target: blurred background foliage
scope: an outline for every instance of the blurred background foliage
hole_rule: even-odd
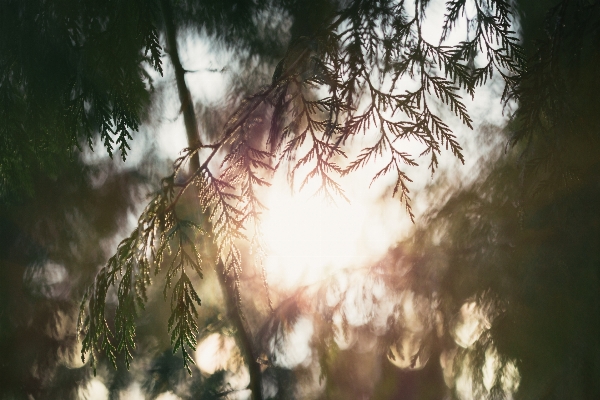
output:
[[[447,398],[600,399],[600,194],[599,97],[600,3],[592,1],[518,1],[520,32],[528,58],[527,70],[520,82],[518,108],[501,134],[506,148],[481,161],[479,177],[467,186],[439,180],[425,189],[439,200],[416,224],[412,233],[377,262],[356,271],[341,272],[290,295],[273,291],[275,311],[266,309],[261,277],[249,269],[242,277],[246,286],[242,299],[261,357],[265,398],[382,399],[443,399]],[[193,281],[202,291],[200,355],[222,349],[221,365],[194,367],[190,378],[182,367],[181,356],[172,353],[166,323],[170,312],[159,288],[150,293],[146,311],[138,317],[136,354],[130,370],[101,360],[97,379],[80,360],[75,329],[77,309],[84,290],[129,227],[128,223],[168,169],[166,161],[150,149],[134,167],[106,159],[90,164],[76,148],[104,148],[125,159],[131,145],[153,138],[145,132],[129,137],[144,124],[158,124],[153,114],[160,108],[158,74],[163,72],[160,35],[164,28],[158,2],[124,1],[0,1],[0,399],[42,399],[95,398],[93,381],[100,378],[110,398],[168,398],[166,394],[193,399],[237,398],[247,396],[248,377],[240,354],[231,343],[236,333],[227,318],[215,272],[206,268],[204,279]],[[205,127],[223,125],[228,108],[269,80],[290,42],[314,31],[337,1],[172,1],[175,24],[182,35],[206,35],[216,47],[232,50],[237,67],[232,74],[228,105],[196,104],[196,112]],[[305,346],[310,357],[294,357],[292,349]],[[301,345],[297,337],[301,328],[313,334]],[[197,213],[189,203],[180,212]]]

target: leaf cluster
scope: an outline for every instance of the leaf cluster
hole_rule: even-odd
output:
[[[519,100],[519,107],[512,120],[510,145],[517,147],[521,154],[522,175],[521,180],[528,193],[550,198],[559,191],[572,189],[587,172],[588,167],[596,162],[597,135],[596,130],[598,120],[594,111],[599,106],[595,95],[600,86],[594,70],[600,55],[598,48],[600,9],[599,3],[582,1],[570,2],[561,1],[551,6],[540,18],[541,33],[527,48],[529,57],[527,70],[522,74],[519,87],[514,94]],[[535,21],[524,20],[525,29],[532,30]]]
[[[171,298],[172,315],[169,322],[173,345],[184,352],[184,364],[191,362],[185,347],[194,348],[197,329],[194,302],[199,300],[184,267],[196,265],[183,249],[194,246],[183,233],[191,227],[211,233],[224,274],[233,284],[238,310],[241,310],[240,279],[243,262],[238,240],[247,240],[246,229],[254,229],[253,239],[259,234],[259,217],[263,207],[258,197],[259,188],[269,186],[269,176],[285,164],[290,165],[290,179],[293,183],[297,174],[305,173],[300,186],[317,181],[318,193],[331,200],[345,195],[336,178],[352,174],[380,157],[386,164],[376,173],[373,180],[389,173],[396,173],[394,194],[398,194],[412,220],[407,176],[402,167],[416,165],[415,157],[399,148],[401,140],[415,140],[423,146],[422,156],[428,156],[430,171],[435,172],[442,149],[447,148],[463,162],[462,149],[449,126],[436,111],[440,107],[448,108],[466,127],[472,128],[472,120],[459,93],[464,90],[471,95],[496,72],[503,76],[510,94],[515,74],[521,73],[522,55],[517,39],[511,29],[511,9],[504,1],[477,1],[476,36],[455,46],[430,44],[423,36],[427,1],[401,2],[356,0],[337,8],[312,35],[296,37],[275,70],[271,83],[245,99],[230,116],[217,140],[188,150],[175,164],[175,173],[142,214],[137,228],[119,247],[116,254],[101,271],[82,304],[82,325],[85,335],[83,352],[104,350],[113,361],[115,351],[125,351],[128,360],[133,343],[135,310],[145,301],[145,290],[149,282],[149,258],[158,267],[165,249],[175,242],[175,255],[167,274],[167,287],[178,274]],[[198,207],[207,215],[201,226],[179,220],[174,211],[181,196],[190,187],[198,194]],[[105,315],[108,288],[118,284],[118,304],[116,314],[116,348],[111,342],[112,338]],[[348,155],[346,146],[360,134],[373,139],[374,144],[364,148],[357,158],[341,164]],[[460,18],[466,3],[452,1],[447,4],[444,36],[450,31]],[[188,177],[182,177],[181,167],[194,157],[200,158],[199,168]],[[208,167],[214,157],[225,152],[219,175]],[[489,61],[484,68],[473,68],[469,65],[480,52]]]
[[[1,138],[0,189],[4,195],[14,191],[31,191],[32,174],[41,169],[51,175],[74,156],[74,151],[85,143],[92,149],[98,133],[103,146],[111,156],[118,150],[123,160],[127,157],[133,132],[138,130],[149,100],[150,79],[144,68],[145,63],[162,73],[161,52],[156,25],[156,7],[141,0],[128,1],[54,2],[34,1],[25,3],[17,1],[1,1],[0,6],[0,131]]]
[[[172,177],[163,180],[163,187],[154,197],[144,211],[135,230],[119,244],[116,254],[111,258],[98,274],[94,284],[87,291],[81,304],[77,330],[83,335],[82,361],[88,353],[94,368],[99,350],[104,352],[115,366],[117,353],[124,353],[126,366],[129,367],[135,346],[135,325],[139,310],[143,310],[151,280],[151,275],[158,275],[164,263],[168,264],[163,292],[166,300],[169,289],[171,289],[171,315],[168,322],[168,327],[175,350],[182,349],[184,366],[189,369],[189,364],[194,363],[188,348],[194,349],[199,329],[196,320],[198,315],[194,304],[200,305],[200,299],[188,274],[194,272],[202,277],[201,257],[196,243],[197,235],[205,233],[200,226],[184,219],[180,219],[172,205],[175,182]],[[114,316],[114,334],[106,318],[107,297],[111,286],[117,286],[117,305]]]

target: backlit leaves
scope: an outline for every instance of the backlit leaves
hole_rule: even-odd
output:
[[[198,326],[191,316],[197,316],[194,303],[200,304],[200,300],[192,285],[187,272],[192,270],[202,277],[201,259],[196,243],[196,235],[204,233],[200,226],[189,221],[180,219],[172,206],[174,198],[174,180],[172,176],[163,180],[163,186],[143,212],[134,231],[118,245],[116,254],[111,258],[98,274],[94,284],[87,291],[81,305],[78,324],[80,333],[84,334],[82,352],[82,360],[88,352],[94,368],[98,351],[104,352],[115,366],[117,353],[124,353],[126,365],[129,367],[135,345],[135,319],[147,300],[147,290],[151,283],[151,275],[159,275],[163,261],[169,261],[166,276],[164,290],[165,298],[172,285],[171,316],[168,329],[172,332],[173,344],[183,350],[185,367],[192,361],[186,347],[195,348],[195,338],[198,333]],[[111,286],[117,286],[117,305],[115,313],[114,335],[106,318],[107,295]]]
[[[187,151],[175,164],[175,173],[163,181],[163,187],[144,211],[135,230],[119,246],[116,253],[101,271],[82,304],[80,326],[85,334],[83,352],[93,356],[104,350],[113,363],[117,353],[123,352],[128,364],[134,344],[136,315],[146,300],[151,264],[156,275],[164,262],[167,266],[164,291],[165,299],[171,289],[171,314],[169,325],[173,347],[182,351],[187,371],[198,333],[196,304],[200,306],[200,299],[188,274],[192,269],[202,276],[195,232],[209,231],[224,276],[231,281],[240,314],[240,278],[243,264],[240,241],[247,240],[254,246],[260,246],[259,219],[264,208],[259,199],[260,188],[268,187],[271,176],[283,165],[288,165],[290,183],[299,182],[300,189],[315,181],[317,193],[332,201],[345,195],[338,178],[353,173],[380,159],[382,163],[371,181],[395,173],[393,192],[405,206],[408,216],[413,219],[408,185],[411,181],[404,168],[417,165],[417,157],[427,157],[432,174],[437,168],[440,154],[445,148],[464,163],[462,149],[448,122],[442,119],[440,109],[448,110],[466,127],[472,129],[473,123],[462,97],[463,91],[471,96],[496,73],[506,81],[505,98],[510,100],[523,65],[522,52],[511,26],[511,6],[502,0],[475,0],[475,18],[468,21],[465,15],[465,0],[448,1],[443,33],[438,45],[428,42],[423,35],[428,2],[420,0],[412,2],[372,1],[352,1],[327,18],[327,23],[310,36],[296,37],[277,66],[271,82],[243,101],[232,113],[217,140]],[[125,126],[137,127],[138,122],[119,114],[102,125],[101,136],[110,152],[115,145],[125,154],[129,137]],[[195,191],[198,206],[205,214],[200,224],[180,219],[175,212],[179,200],[186,190]],[[105,316],[107,294],[111,285],[118,288],[114,338]],[[454,45],[443,44],[460,19],[466,20],[469,32],[466,40]],[[150,25],[146,25],[144,37],[150,52],[149,63],[159,70],[157,40]],[[360,133],[369,142],[354,159],[348,159],[347,148]],[[182,165],[201,154],[199,168],[188,176],[181,173]],[[421,154],[410,154],[401,148],[409,140],[421,145]],[[220,171],[211,170],[209,165],[215,156],[223,156]],[[117,108],[97,107],[108,118]],[[475,66],[476,56],[486,60],[482,67]]]

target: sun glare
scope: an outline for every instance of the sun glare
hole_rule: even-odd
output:
[[[277,282],[278,287],[290,288],[312,283],[339,269],[363,266],[369,261],[381,256],[397,240],[405,226],[402,221],[408,219],[401,215],[397,200],[392,202],[382,201],[376,191],[370,190],[367,183],[355,181],[344,182],[350,203],[340,197],[334,204],[317,195],[312,188],[294,192],[284,176],[276,176],[270,189],[265,202],[268,208],[262,220],[262,230],[267,247],[265,266],[269,280]]]

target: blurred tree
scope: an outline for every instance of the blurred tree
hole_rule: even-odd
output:
[[[83,294],[83,288],[91,280],[106,257],[105,247],[121,229],[127,213],[134,212],[134,202],[139,200],[139,192],[148,190],[142,169],[136,170],[111,171],[106,165],[84,166],[78,163],[77,167],[61,168],[52,179],[40,172],[31,176],[33,186],[40,195],[30,197],[17,204],[3,204],[0,208],[0,233],[2,240],[0,257],[0,399],[52,398],[75,398],[79,388],[91,373],[80,366],[75,326],[78,302]]]
[[[0,202],[2,207],[3,265],[0,338],[2,345],[2,377],[0,393],[11,398],[64,398],[77,395],[77,389],[85,384],[86,371],[63,366],[66,360],[76,360],[73,304],[82,298],[81,285],[87,285],[106,256],[99,244],[118,234],[127,213],[139,198],[132,194],[144,180],[142,171],[105,171],[106,165],[90,167],[81,162],[76,150],[86,145],[92,149],[98,140],[111,156],[118,150],[125,161],[133,134],[142,123],[151,120],[153,85],[147,66],[162,74],[162,52],[158,37],[165,24],[160,2],[117,1],[113,2],[35,2],[1,1],[0,6],[0,29],[2,33],[0,63]],[[262,30],[263,40],[255,43],[258,27],[248,16],[256,5],[252,2],[216,5],[211,2],[177,2],[171,17],[179,27],[205,31],[227,45],[246,49],[244,57],[251,58],[261,51],[256,45],[266,46],[269,52],[277,52],[277,42],[269,32],[270,26]]]
[[[146,65],[162,74],[162,48],[158,40],[166,25],[160,1],[93,1],[89,2],[63,1],[54,2],[38,1],[26,2],[3,0],[0,4],[0,28],[3,39],[0,44],[1,160],[1,193],[4,200],[10,194],[30,192],[35,171],[42,171],[50,176],[63,164],[73,160],[73,151],[87,144],[92,150],[98,138],[111,156],[118,150],[123,160],[127,157],[133,134],[147,115],[153,86]],[[264,4],[251,1],[220,2],[202,1],[176,1],[170,16],[170,24],[208,34],[227,46],[244,49],[248,58],[259,55],[264,61],[281,54],[281,44],[271,32],[278,26],[253,19]]]
[[[107,2],[35,2],[1,1],[0,6],[0,22],[2,34],[0,64],[0,134],[2,142],[0,146],[0,196],[7,222],[6,235],[19,237],[20,233],[14,232],[15,211],[21,212],[40,196],[53,198],[46,190],[65,190],[64,179],[73,174],[79,177],[81,185],[89,185],[84,177],[88,173],[74,151],[85,145],[92,149],[98,139],[111,156],[118,150],[124,162],[134,133],[143,121],[147,122],[152,105],[153,83],[147,65],[162,74],[162,50],[158,38],[162,31],[173,31],[169,37],[178,84],[182,82],[184,72],[177,58],[176,39],[173,27],[204,32],[227,46],[243,49],[242,61],[260,55],[263,64],[281,49],[281,43],[272,32],[278,24],[264,25],[264,19],[257,22],[248,16],[257,14],[258,5],[253,2],[176,2],[171,6],[170,2],[123,1]],[[74,196],[73,203],[64,203],[60,209],[67,215],[82,205],[85,189],[79,186],[70,193]],[[188,92],[182,107],[186,121],[194,106]],[[21,294],[11,292],[4,304],[10,308]],[[57,226],[67,217],[53,214],[46,216]],[[13,269],[13,279],[6,281],[7,285],[22,276],[22,269]],[[7,253],[18,252],[19,245],[9,241]],[[8,318],[6,327],[10,330],[20,324]],[[40,261],[36,258],[26,258],[21,266]],[[24,371],[36,363],[31,359],[25,363]],[[60,251],[69,253],[63,244],[56,244]],[[46,319],[58,318],[56,313],[49,312]],[[26,386],[22,393],[38,393]],[[3,343],[11,348],[10,334]],[[41,346],[50,354],[56,353],[49,347]],[[108,216],[115,224],[122,219]],[[68,315],[68,295],[64,307]],[[50,301],[48,311],[56,307]],[[132,189],[122,188],[124,195]],[[115,229],[104,233],[116,234]],[[29,235],[26,228],[22,235]]]

